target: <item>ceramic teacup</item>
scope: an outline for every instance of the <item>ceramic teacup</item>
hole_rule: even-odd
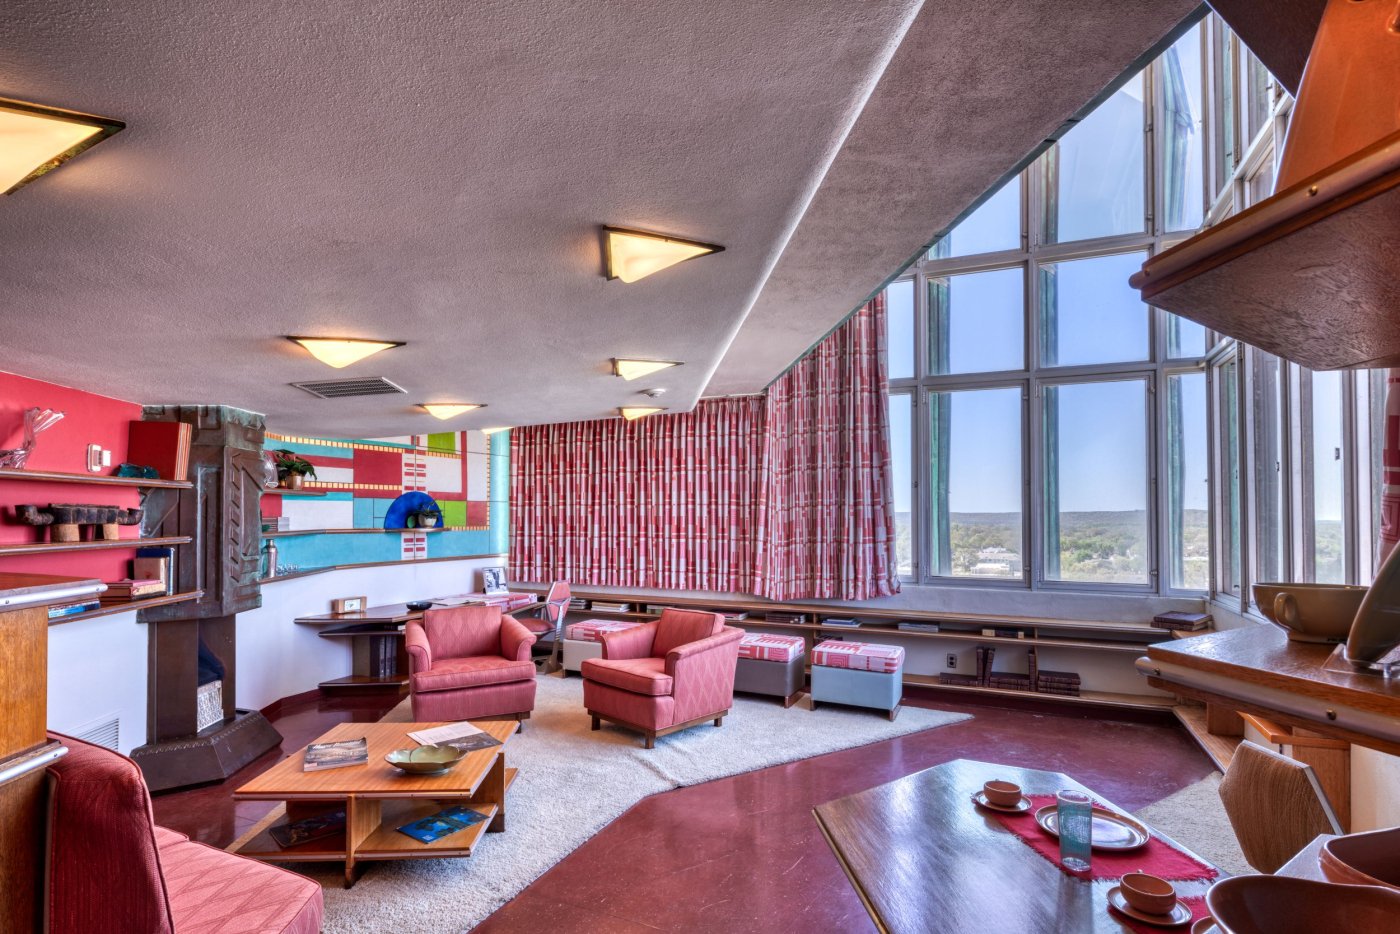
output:
[[[1015,807],[1020,803],[1022,796],[1021,788],[1014,783],[1002,780],[993,780],[985,783],[983,787],[983,794],[988,802],[999,807]]]
[[[1154,915],[1166,915],[1171,913],[1177,901],[1176,892],[1169,881],[1140,871],[1125,874],[1120,881],[1120,890],[1128,904],[1137,911]]]

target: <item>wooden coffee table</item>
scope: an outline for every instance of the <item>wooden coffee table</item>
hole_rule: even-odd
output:
[[[346,887],[353,885],[360,861],[470,856],[483,833],[504,831],[506,793],[518,770],[505,766],[504,746],[517,729],[516,721],[480,721],[474,724],[500,741],[502,745],[469,753],[452,770],[441,776],[415,776],[402,773],[383,760],[387,752],[416,745],[406,733],[439,726],[443,723],[342,723],[316,739],[318,743],[367,737],[369,764],[314,772],[302,771],[303,755],[294,753],[236,791],[234,800],[274,800],[286,803],[286,817],[272,820],[233,852],[269,862],[344,861]],[[398,832],[397,828],[453,805],[467,806],[487,815],[487,820],[427,844]],[[272,826],[341,809],[346,811],[346,832],[284,849],[269,834]]]

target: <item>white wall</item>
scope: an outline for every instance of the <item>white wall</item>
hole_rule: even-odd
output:
[[[317,633],[322,627],[294,624],[294,618],[330,612],[330,601],[338,597],[365,596],[371,606],[479,590],[478,567],[506,564],[504,556],[448,561],[417,562],[327,571],[309,576],[263,582],[263,607],[237,615],[237,706],[257,710],[280,699],[315,689],[319,682],[351,674],[350,639],[321,638]]]
[[[366,596],[372,605],[479,590],[478,567],[505,564],[504,557],[418,562],[332,571],[263,584],[263,606],[237,617],[238,707],[257,710],[285,697],[313,690],[320,681],[351,674],[349,640],[320,638],[316,627],[293,624],[294,617],[329,612],[333,597]],[[48,649],[48,725],[59,732],[76,733],[114,717],[119,720],[119,750],[126,753],[146,742],[148,631],[132,611],[49,627]]]
[[[136,622],[135,610],[50,627],[48,642],[48,727],[63,733],[80,733],[97,723],[116,717],[119,721],[119,748],[124,754],[145,743],[147,707],[147,628]]]

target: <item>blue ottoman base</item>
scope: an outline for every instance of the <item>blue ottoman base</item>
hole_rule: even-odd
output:
[[[897,715],[902,697],[902,669],[888,673],[814,665],[811,670],[811,697],[813,710],[821,702],[825,702],[871,708],[886,711],[892,721]]]

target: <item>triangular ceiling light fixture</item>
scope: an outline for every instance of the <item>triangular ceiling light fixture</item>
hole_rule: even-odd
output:
[[[124,128],[123,122],[86,114],[0,98],[0,194],[9,194],[50,171],[82,152]]]
[[[656,413],[665,411],[664,408],[657,407],[635,406],[619,407],[619,413],[626,421],[633,421]]]
[[[342,368],[379,352],[396,347],[403,346],[403,342],[395,342],[347,338],[325,338],[290,336],[287,339],[300,345],[322,362],[334,368]]]
[[[632,283],[683,261],[722,251],[724,247],[645,231],[604,225],[606,269],[606,277]]]
[[[471,411],[484,407],[483,405],[467,403],[426,403],[419,406],[429,413],[440,420],[446,420]]]
[[[670,361],[660,361],[613,358],[613,374],[629,381],[667,368],[682,365],[678,362]]]

